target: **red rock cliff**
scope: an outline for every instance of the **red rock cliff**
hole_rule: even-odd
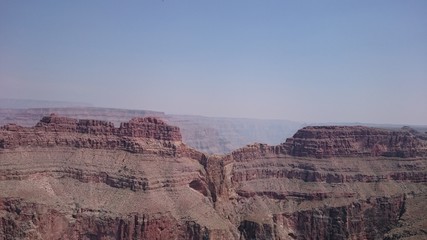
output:
[[[162,148],[169,150],[167,154],[176,154],[178,146],[172,144],[175,142],[181,142],[182,138],[179,128],[169,125],[158,119],[150,117],[144,118],[135,118],[126,123],[123,123],[117,128],[110,122],[98,120],[79,120],[53,114],[43,118],[37,123],[35,127],[23,127],[13,124],[6,125],[0,128],[0,148],[7,149],[12,149],[21,146],[32,146],[43,147],[64,146],[81,148],[110,149],[124,150],[132,152],[143,152],[148,141],[141,141],[141,139],[150,139],[162,142]]]
[[[134,119],[115,128],[112,123],[96,120],[78,120],[50,114],[31,129],[12,124],[0,127],[0,239],[159,239],[374,239],[412,237],[423,239],[427,236],[424,231],[427,188],[426,142],[409,131],[392,131],[360,127],[305,127],[281,145],[253,144],[224,156],[207,156],[182,144],[179,129],[154,118]]]
[[[287,139],[283,145],[286,149],[287,153],[293,156],[322,158],[323,157],[340,157],[365,156],[409,157],[422,156],[427,156],[427,148],[425,142],[418,138],[409,131],[393,131],[381,129],[358,126],[313,126],[311,127],[306,127],[300,130],[291,138]]]

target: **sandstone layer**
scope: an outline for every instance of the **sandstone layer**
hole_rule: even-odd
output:
[[[226,155],[206,155],[183,144],[179,128],[171,126],[156,118],[135,118],[116,127],[111,122],[96,120],[80,120],[54,115],[42,118],[33,128],[10,124],[0,127],[0,239],[221,239],[422,239],[427,237],[425,216],[427,207],[427,145],[425,140],[408,130],[394,131],[362,127],[305,127],[280,145],[252,144]]]
[[[405,157],[427,156],[427,148],[423,139],[418,138],[414,133],[409,130],[393,131],[382,129],[371,128],[359,126],[348,127],[344,126],[317,126],[313,127],[306,127],[298,131],[293,137],[288,139],[284,145],[288,149],[288,153],[294,156],[314,156],[319,158],[324,157],[372,156]]]

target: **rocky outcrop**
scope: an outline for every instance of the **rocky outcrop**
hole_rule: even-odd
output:
[[[283,218],[287,218],[288,224],[294,225],[296,231],[288,235],[293,239],[380,239],[391,228],[397,224],[404,211],[405,196],[397,196],[392,198],[385,198],[383,197],[354,202],[348,206],[334,207],[335,208],[328,207],[320,208],[313,210],[298,211],[289,216],[274,216],[273,218],[276,224],[283,224]]]
[[[98,120],[78,120],[52,114],[30,128],[11,124],[1,127],[0,132],[0,221],[0,238],[5,239],[205,239],[209,238],[226,239],[233,238],[233,230],[226,224],[216,224],[221,217],[213,210],[212,196],[207,182],[205,170],[201,162],[206,163],[207,157],[202,153],[188,147],[182,143],[179,128],[168,125],[159,119],[151,118],[136,118],[115,128],[112,123]],[[206,220],[200,221],[199,208],[207,210],[206,219],[217,219],[212,223]]]
[[[271,144],[277,144],[283,141],[287,137],[291,136],[300,127],[300,123],[283,120],[264,120],[252,119],[218,118],[197,116],[168,114],[154,111],[121,109],[90,107],[83,107],[31,108],[29,104],[28,108],[16,109],[0,108],[0,126],[12,123],[27,127],[33,126],[38,123],[41,118],[54,112],[61,116],[77,119],[91,119],[112,122],[117,127],[123,122],[128,122],[133,118],[155,117],[163,120],[170,125],[177,126],[180,128],[184,143],[200,151],[210,154],[225,154],[254,142],[261,142]]]
[[[30,107],[26,108],[17,109],[9,108],[0,108],[0,125],[3,125],[13,123],[28,127],[33,126],[42,118],[52,113],[56,113],[61,116],[77,119],[91,119],[112,122],[116,125],[118,125],[122,122],[126,122],[133,118],[150,117],[155,117],[164,119],[167,116],[162,112],[142,110],[117,109],[109,108],[85,107],[57,107],[33,108]]]
[[[326,157],[351,157],[376,156],[399,157],[406,157],[427,156],[427,147],[424,141],[417,137],[409,131],[395,131],[357,126],[350,127],[344,126],[317,126],[313,127],[306,127],[300,130],[291,138],[287,139],[283,146],[287,151],[287,153],[293,156],[306,157],[315,157],[319,158]]]
[[[49,117],[44,117],[38,122],[34,128],[35,131],[56,132],[60,132],[81,133],[95,135],[112,135],[120,137],[153,138],[152,139],[168,141],[182,141],[182,137],[178,127],[171,126],[159,119],[151,117],[139,118],[132,118],[129,122],[121,123],[119,128],[114,128],[114,124],[110,122],[99,120],[80,120],[56,115],[52,113]],[[5,129],[10,128],[6,124]]]
[[[234,211],[239,213],[240,218],[234,219],[234,223],[238,228],[240,235],[246,239],[379,239],[392,229],[396,229],[400,225],[402,215],[409,209],[419,208],[420,202],[424,199],[426,188],[422,185],[427,182],[427,162],[425,156],[425,141],[412,133],[405,131],[392,131],[361,127],[308,127],[301,130],[285,143],[275,146],[263,144],[253,144],[232,152],[216,165],[216,186],[227,185],[226,189],[234,189],[218,193],[217,208],[230,211],[229,207],[223,204],[225,198],[234,203]],[[426,236],[417,228],[408,233],[392,234],[402,236]],[[406,196],[414,196],[418,199],[415,203],[408,204]]]
[[[140,214],[136,213],[123,216],[101,216],[91,213],[87,214],[86,209],[78,209],[69,216],[59,210],[51,209],[42,204],[28,203],[18,199],[3,199],[3,205],[0,206],[0,210],[8,213],[0,219],[0,226],[7,226],[0,229],[0,236],[4,239],[63,239],[67,240],[76,239],[115,239],[119,240],[142,239],[209,239],[211,232],[205,227],[201,226],[193,221],[189,221],[181,222],[171,216],[155,214]]]
[[[427,162],[424,139],[409,131],[392,131],[359,127],[309,127],[302,129],[284,143],[276,146],[258,143],[236,150],[229,154],[208,156],[183,144],[179,128],[171,126],[156,118],[135,118],[116,127],[110,122],[98,120],[81,120],[55,115],[42,118],[33,128],[11,124],[0,127],[0,239],[240,239],[370,239],[415,237],[421,239],[427,236],[424,230],[427,189]]]
[[[168,125],[164,122],[155,118],[135,118],[126,123],[122,123],[119,128],[114,128],[113,124],[109,122],[98,120],[79,120],[55,115],[51,114],[50,116],[42,118],[34,127],[29,128],[23,127],[13,124],[6,125],[0,128],[0,149],[12,149],[20,146],[47,147],[59,147],[63,146],[68,147],[119,150],[123,150],[136,153],[141,153],[147,151],[147,153],[159,153],[174,156],[178,154],[187,154],[186,149],[181,147],[181,142],[182,138],[178,127]],[[193,150],[189,149],[188,154],[194,154]]]
[[[182,137],[179,128],[177,127],[167,125],[166,123],[156,118],[147,117],[149,118],[132,118],[129,122],[125,123],[121,123],[120,127],[115,131],[116,135],[120,136],[139,137],[146,138],[150,138],[158,140],[173,141],[181,141]]]
[[[274,146],[259,143],[250,145],[236,150],[231,153],[235,161],[245,161],[262,157],[266,158],[281,155],[289,155],[297,157],[312,157],[319,158],[342,157],[368,157],[372,156],[397,157],[409,158],[407,157],[427,156],[427,142],[422,135],[417,134],[404,128],[399,131],[395,131],[358,126],[317,126],[313,127],[305,127],[297,131],[292,138],[286,139],[285,143]]]

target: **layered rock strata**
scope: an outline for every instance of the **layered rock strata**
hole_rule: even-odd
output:
[[[277,144],[283,141],[286,137],[291,136],[300,127],[301,123],[283,120],[267,120],[207,117],[186,115],[175,115],[152,111],[90,107],[36,108],[30,108],[32,104],[28,104],[29,108],[17,109],[0,108],[0,125],[13,123],[28,127],[33,126],[43,117],[53,112],[66,117],[81,119],[90,119],[107,121],[119,126],[121,122],[128,122],[130,119],[138,117],[155,117],[163,119],[169,124],[180,127],[183,138],[183,142],[196,149],[211,154],[225,154],[251,143],[258,141],[271,144]]]
[[[135,153],[151,153],[175,156],[178,154],[187,154],[183,148],[182,139],[179,128],[170,126],[158,119],[150,117],[144,118],[135,118],[126,123],[123,123],[116,129],[113,124],[109,122],[98,120],[79,120],[58,116],[54,114],[43,118],[37,123],[35,127],[29,128],[23,127],[13,124],[9,124],[1,127],[0,148],[7,149],[13,149],[19,147],[70,147],[94,149],[123,150]],[[196,151],[189,150],[189,154]]]
[[[306,127],[300,130],[291,138],[287,139],[283,146],[289,155],[305,157],[303,156],[320,158],[325,157],[356,157],[375,156],[398,157],[406,157],[427,156],[427,148],[424,141],[416,136],[411,132],[407,130],[396,131],[358,126],[349,127],[345,126],[318,126],[316,127]]]
[[[112,123],[96,120],[81,120],[51,115],[30,128],[11,124],[0,127],[0,238],[5,239],[244,239],[419,239],[427,237],[425,216],[427,207],[427,170],[426,141],[410,131],[392,131],[361,127],[305,127],[281,145],[252,144],[226,155],[207,156],[183,144],[179,129],[155,118],[136,118],[116,128]]]

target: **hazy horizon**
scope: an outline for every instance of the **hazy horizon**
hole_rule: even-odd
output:
[[[0,1],[0,98],[29,99],[85,103],[100,107],[152,110],[172,114],[265,119],[284,119],[301,122],[353,122],[387,124],[427,125],[427,1],[221,1],[209,2],[164,0],[144,2],[82,1],[63,2],[57,1]]]

